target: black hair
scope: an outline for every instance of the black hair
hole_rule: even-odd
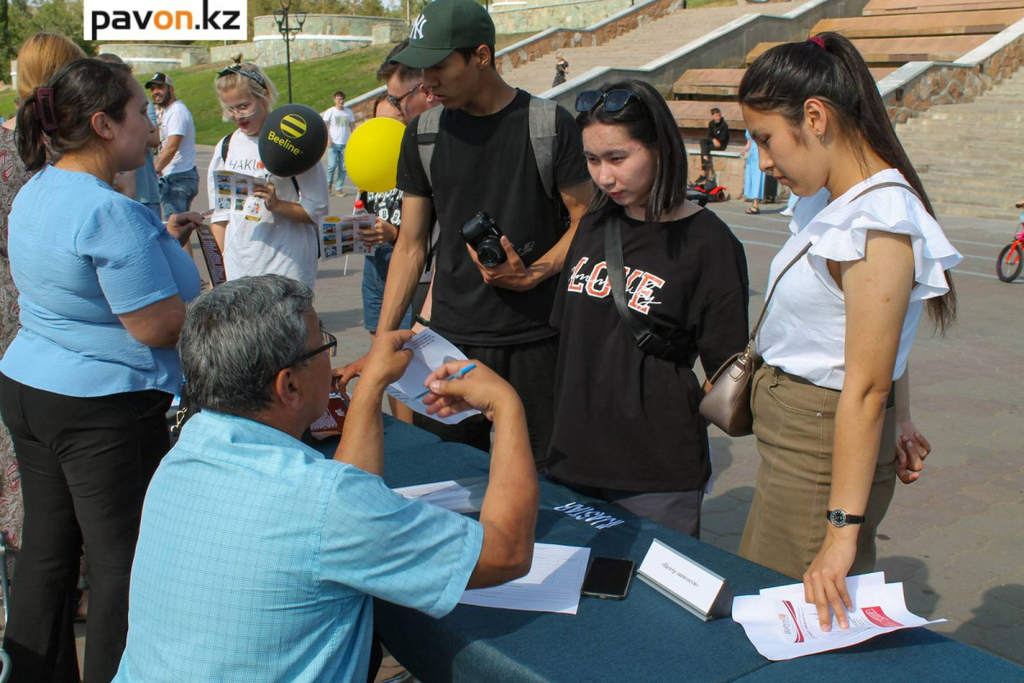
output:
[[[473,55],[475,55],[479,46],[474,47],[468,47],[456,48],[454,51],[462,56],[465,62],[468,63]],[[497,70],[495,52],[495,46],[492,44],[485,45],[489,51],[490,57],[490,67]]]
[[[638,80],[626,80],[617,83],[605,84],[599,89],[603,94],[613,90],[626,90],[635,94],[622,109],[612,112],[606,111],[603,101],[588,111],[579,113],[576,120],[581,132],[594,123],[623,126],[629,136],[654,152],[656,167],[653,181],[645,212],[645,221],[654,222],[684,203],[687,180],[687,160],[685,148],[675,118],[661,94],[653,86]],[[591,211],[597,212],[611,209],[615,205],[604,192],[596,192],[590,206]]]
[[[721,110],[717,107],[713,107],[709,110],[711,114],[721,114]]]
[[[123,64],[110,63],[88,58],[72,61],[61,68],[45,86],[53,89],[52,104],[57,129],[46,133],[35,109],[38,102],[48,109],[47,102],[39,102],[39,87],[21,102],[17,116],[16,137],[19,154],[30,172],[36,171],[46,163],[47,150],[43,135],[49,135],[51,151],[56,156],[83,148],[94,139],[91,117],[101,111],[119,123],[124,120],[126,106],[132,97],[131,70]]]
[[[854,142],[859,140],[889,165],[899,171],[919,196],[929,214],[935,215],[920,179],[896,134],[875,81],[861,55],[849,40],[838,33],[824,32],[806,41],[778,45],[763,53],[745,72],[739,88],[739,103],[756,111],[779,113],[795,128],[804,120],[804,104],[810,98],[820,99],[830,111],[840,135]],[[945,276],[949,290],[944,296],[928,299],[928,312],[936,327],[944,334],[955,319],[957,298],[951,273],[946,271]],[[863,146],[853,144],[863,166]]]
[[[339,90],[334,93],[333,97],[341,96],[343,99],[347,99],[345,94],[344,92]]]
[[[401,81],[406,81],[414,79],[422,79],[422,69],[415,69],[403,64],[391,62],[399,53],[409,46],[409,39],[405,38],[393,48],[385,58],[379,67],[376,73],[377,80],[382,81],[387,81],[391,76],[397,72]]]

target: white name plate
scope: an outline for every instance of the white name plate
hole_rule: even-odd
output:
[[[638,577],[704,621],[730,615],[733,593],[727,580],[655,539],[639,568]]]

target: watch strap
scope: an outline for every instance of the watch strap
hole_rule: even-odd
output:
[[[837,526],[853,525],[865,523],[865,515],[854,515],[847,513],[844,510],[838,509],[836,510],[826,510],[826,517],[830,522]],[[835,523],[832,518],[834,513],[841,512],[843,516],[842,524]]]

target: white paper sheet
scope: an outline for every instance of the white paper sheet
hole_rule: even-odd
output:
[[[747,636],[762,656],[774,661],[784,660],[847,647],[888,632],[943,622],[944,618],[930,621],[914,615],[906,608],[902,583],[884,584],[884,573],[877,573],[847,578],[847,586],[854,604],[854,610],[847,613],[848,629],[840,629],[834,614],[829,631],[822,631],[819,625],[816,606],[805,602],[802,583],[762,590],[758,596],[739,596],[734,599],[732,614],[735,621],[742,625]]]
[[[476,509],[470,501],[471,497],[471,489],[462,486],[454,481],[445,481],[411,486],[393,489],[408,499],[418,499],[442,508],[461,513],[475,511]]]
[[[452,360],[466,360],[466,356],[453,345],[435,332],[427,329],[414,336],[402,348],[413,350],[413,358],[407,370],[399,380],[389,385],[385,392],[419,413],[446,424],[456,424],[469,417],[480,413],[475,410],[467,411],[445,418],[440,418],[435,415],[428,415],[421,398],[416,398],[426,390],[424,383],[431,374],[445,363]]]
[[[576,614],[578,609],[580,593],[590,556],[590,548],[549,544],[535,543],[532,570],[524,577],[511,582],[490,588],[465,591],[459,602],[463,604],[494,608]]]

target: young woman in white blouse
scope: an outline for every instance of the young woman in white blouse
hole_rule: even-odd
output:
[[[746,72],[739,89],[745,124],[760,150],[760,167],[802,198],[790,227],[793,234],[772,263],[769,286],[780,280],[756,344],[765,362],[752,381],[754,428],[762,461],[740,552],[749,559],[804,580],[806,600],[817,605],[821,625],[827,630],[832,610],[843,629],[851,603],[844,577],[873,570],[875,556],[874,535],[893,495],[897,474],[906,484],[916,479],[930,447],[910,420],[907,360],[924,307],[940,332],[953,322],[956,298],[948,271],[961,260],[937,223],[919,179],[894,132],[872,76],[856,49],[839,34],[825,33],[804,42],[780,45],[764,53]],[[789,262],[795,264],[779,279]]]

